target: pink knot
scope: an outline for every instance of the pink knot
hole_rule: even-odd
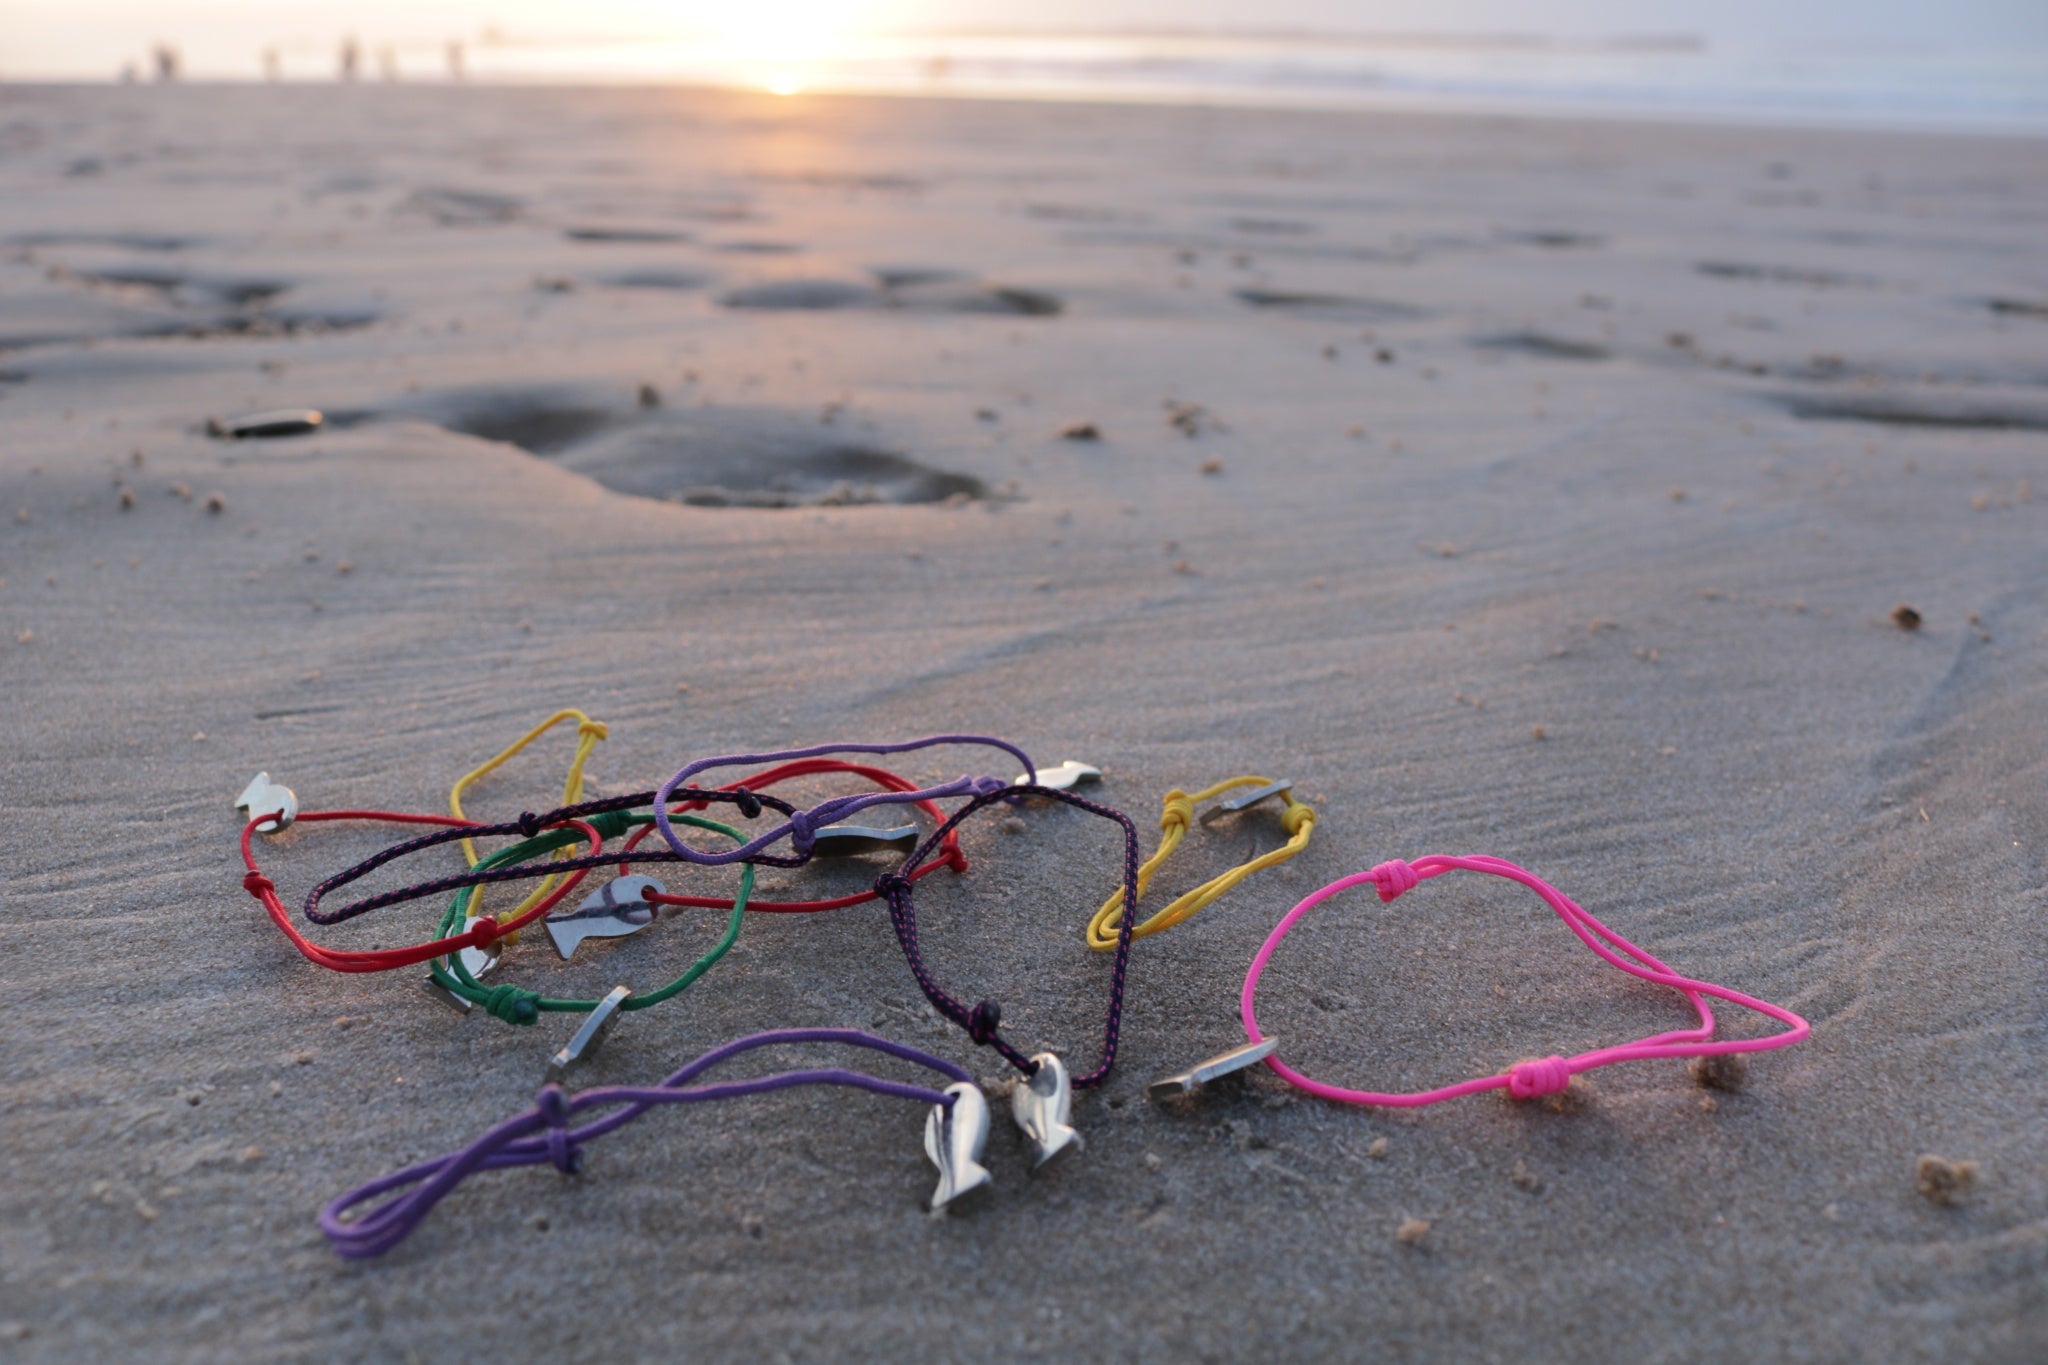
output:
[[[1564,1057],[1553,1055],[1545,1058],[1519,1062],[1510,1067],[1508,1074],[1508,1088],[1510,1095],[1519,1100],[1533,1099],[1561,1093],[1568,1088],[1572,1075]]]
[[[1390,903],[1400,895],[1418,886],[1421,879],[1412,866],[1404,860],[1395,859],[1375,866],[1368,875],[1376,886],[1378,894],[1383,903]]]

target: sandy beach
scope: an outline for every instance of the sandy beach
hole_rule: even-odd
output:
[[[0,1341],[9,1360],[656,1357],[2042,1360],[2048,1338],[2048,143],[2015,137],[636,90],[0,86],[0,673],[10,714],[0,903]],[[649,789],[694,757],[826,741],[994,731],[1046,762],[1085,759],[1152,846],[1163,792],[1247,771],[1292,779],[1320,816],[1306,853],[1134,950],[1118,1068],[1074,1113],[1088,1147],[1035,1178],[1000,1107],[980,1206],[932,1218],[920,1112],[870,1095],[807,1091],[652,1115],[592,1147],[579,1177],[531,1168],[476,1176],[381,1261],[339,1260],[314,1216],[346,1188],[460,1144],[531,1103],[564,1019],[522,1030],[437,1007],[412,973],[347,978],[304,962],[242,890],[235,795],[266,769],[311,808],[445,809],[449,782],[564,705],[609,725],[588,769],[598,794]],[[1263,1069],[1170,1107],[1146,1102],[1146,1082],[1242,1041],[1236,997],[1251,955],[1294,901],[1336,876],[1433,852],[1519,861],[1672,965],[1800,1010],[1811,1040],[1757,1057],[1739,1093],[1704,1090],[1677,1060],[1596,1071],[1568,1106],[1478,1096],[1411,1112],[1348,1109],[1298,1094]],[[1532,895],[1456,876],[1387,904],[1353,891],[1306,920],[1265,975],[1259,1015],[1298,1065],[1348,1085],[1418,1088],[1688,1022],[1679,998],[1600,966]],[[930,962],[1030,1046],[1094,1057],[1108,971],[1081,932],[1119,872],[1114,829],[1063,807],[968,826],[969,873],[919,887]],[[877,905],[823,916],[753,915],[730,958],[683,997],[624,1022],[577,1084],[648,1082],[733,1035],[786,1025],[862,1027],[951,1057],[998,1091],[1006,1070],[925,1004]],[[579,993],[671,975],[717,933],[708,911],[565,962],[528,940],[504,970]],[[396,836],[368,827],[298,827],[261,852],[286,901]],[[1159,901],[1281,841],[1270,812],[1198,829],[1158,884]],[[571,742],[556,734],[472,792],[472,812],[500,819],[555,804]],[[208,435],[208,419],[295,406],[327,414],[317,435],[237,442]],[[346,948],[427,938],[438,901],[324,932]],[[762,872],[760,894],[827,895],[867,885],[877,866]],[[1977,1187],[1949,1206],[1915,1190],[1922,1155],[1978,1163]],[[1001,770],[956,749],[903,760],[916,779]]]

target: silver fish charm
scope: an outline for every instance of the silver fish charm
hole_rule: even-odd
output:
[[[842,824],[824,827],[816,831],[812,847],[812,856],[820,858],[840,858],[878,852],[907,855],[917,847],[918,832],[915,826],[909,825],[881,828]]]
[[[494,941],[487,947],[470,946],[459,951],[458,957],[463,967],[473,979],[480,979],[499,965],[502,941]],[[465,918],[462,932],[467,932],[475,927],[480,917],[472,915]]]
[[[574,911],[549,916],[543,922],[559,956],[566,961],[586,939],[611,939],[629,936],[645,928],[656,919],[656,907],[643,899],[646,892],[663,893],[664,887],[652,878],[637,875],[615,878],[589,895]]]
[[[547,1070],[549,1080],[560,1081],[574,1064],[595,1055],[618,1019],[622,1007],[631,994],[630,987],[620,985],[613,988],[586,1017],[567,1043],[550,1058]]]
[[[989,1115],[986,1100],[973,1082],[958,1082],[945,1089],[954,1102],[950,1106],[935,1105],[928,1116],[924,1140],[927,1155],[939,1172],[939,1181],[929,1205],[932,1214],[939,1214],[953,1201],[992,1182],[991,1174],[980,1164],[989,1130]]]
[[[1012,1119],[1033,1145],[1033,1170],[1037,1170],[1066,1150],[1080,1150],[1086,1144],[1071,1123],[1072,1089],[1069,1074],[1060,1059],[1049,1051],[1031,1058],[1038,1068],[1031,1076],[1019,1078],[1011,1091]]]
[[[1032,773],[1020,774],[1013,785],[1034,785],[1054,790],[1066,790],[1078,786],[1096,784],[1103,779],[1099,768],[1070,759],[1053,768],[1041,768]]]
[[[299,808],[296,796],[289,788],[273,782],[267,772],[259,772],[236,800],[235,807],[250,818],[261,815],[272,817],[255,826],[258,832],[267,834],[281,831],[296,819]]]
[[[1208,825],[1226,816],[1236,814],[1267,800],[1277,797],[1291,790],[1293,783],[1289,780],[1282,779],[1253,789],[1241,791],[1205,811],[1199,818],[1201,824]]]
[[[256,413],[222,418],[210,418],[207,423],[208,434],[218,438],[238,439],[287,437],[317,432],[323,426],[324,416],[320,411],[309,409],[292,409]]]
[[[1189,1095],[1203,1085],[1254,1065],[1269,1056],[1279,1045],[1276,1039],[1269,1037],[1255,1043],[1249,1043],[1210,1058],[1185,1071],[1153,1082],[1146,1087],[1147,1098],[1155,1103]]]

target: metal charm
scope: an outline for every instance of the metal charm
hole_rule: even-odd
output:
[[[550,1080],[560,1081],[572,1065],[596,1054],[617,1020],[622,1006],[632,993],[629,987],[622,985],[613,988],[586,1017],[567,1043],[549,1059],[548,1076]]]
[[[991,1174],[980,1163],[989,1130],[989,1116],[986,1100],[973,1082],[959,1082],[947,1087],[946,1093],[954,1099],[951,1106],[935,1105],[928,1116],[924,1140],[927,1155],[939,1172],[939,1182],[929,1204],[931,1213],[940,1214],[951,1202],[992,1182]]]
[[[502,941],[495,941],[487,947],[470,946],[463,949],[457,955],[462,965],[469,973],[472,978],[480,979],[499,965]],[[464,921],[462,932],[467,932],[479,922],[479,916],[467,916]]]
[[[459,1015],[467,1015],[473,1010],[473,1003],[459,993],[450,989],[430,973],[423,980],[423,984],[430,995]]]
[[[1011,1092],[1012,1119],[1033,1145],[1033,1169],[1040,1168],[1064,1151],[1080,1149],[1086,1144],[1071,1123],[1072,1088],[1068,1072],[1056,1054],[1045,1052],[1031,1058],[1038,1068],[1031,1076],[1018,1078]]]
[[[296,819],[299,808],[296,796],[289,788],[273,782],[267,772],[259,772],[235,801],[235,807],[249,817],[272,816],[256,826],[257,832],[269,834],[281,831]]]
[[[877,828],[843,824],[824,827],[816,831],[812,848],[812,856],[822,858],[839,858],[879,852],[907,855],[917,847],[918,832],[915,826],[907,825],[885,828]]]
[[[324,416],[318,409],[269,411],[232,417],[208,419],[207,428],[209,434],[218,438],[237,439],[285,437],[316,432],[323,426]]]
[[[1236,794],[1203,812],[1198,819],[1206,826],[1226,816],[1236,814],[1262,802],[1280,796],[1292,789],[1292,781],[1283,779]]]
[[[1096,767],[1069,759],[1054,768],[1041,768],[1032,773],[1020,774],[1013,785],[1034,785],[1055,790],[1065,790],[1078,786],[1095,784],[1102,780],[1101,771]]]
[[[1189,1095],[1202,1086],[1229,1074],[1246,1069],[1269,1056],[1278,1047],[1277,1039],[1269,1037],[1255,1043],[1249,1043],[1210,1058],[1183,1072],[1153,1082],[1147,1086],[1146,1095],[1149,1100],[1159,1102]]]
[[[611,939],[629,936],[645,928],[655,920],[658,908],[644,900],[644,892],[663,893],[664,887],[652,878],[636,875],[615,878],[586,897],[576,910],[548,916],[543,922],[559,956],[566,961],[586,939]]]

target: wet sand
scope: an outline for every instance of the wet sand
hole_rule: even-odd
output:
[[[0,1122],[0,1324],[10,1358],[446,1358],[461,1353],[1195,1357],[2029,1359],[2048,1349],[2047,1054],[2048,148],[2022,140],[1450,118],[768,97],[651,91],[0,88],[0,669],[12,717],[0,934],[7,1101]],[[449,782],[560,705],[610,724],[589,769],[600,793],[648,788],[695,756],[832,739],[998,730],[1046,762],[1086,758],[1150,839],[1162,792],[1249,770],[1293,779],[1322,815],[1307,852],[1134,953],[1123,1049],[1111,1082],[1076,1105],[1088,1149],[1035,1179],[1000,1108],[980,1207],[931,1220],[920,1113],[877,1097],[805,1092],[652,1116],[591,1148],[580,1178],[532,1168],[474,1178],[382,1262],[341,1263],[313,1223],[326,1199],[523,1109],[568,1026],[458,1019],[397,978],[336,977],[300,960],[241,889],[233,797],[265,768],[313,807],[441,808]],[[1430,851],[1514,858],[1676,967],[1800,1009],[1813,1039],[1757,1058],[1740,1093],[1705,1091],[1676,1060],[1599,1071],[1569,1113],[1485,1095],[1415,1112],[1356,1111],[1297,1096],[1264,1071],[1172,1108],[1145,1102],[1144,1083],[1241,1040],[1235,997],[1251,953],[1294,899],[1335,876]],[[1677,999],[1600,967],[1531,896],[1465,876],[1383,905],[1354,891],[1298,928],[1264,979],[1260,1019],[1318,1076],[1415,1088],[1685,1022]],[[1081,932],[1117,874],[1106,824],[1054,808],[968,828],[972,872],[922,884],[927,953],[957,994],[998,999],[1017,1040],[1092,1064],[1108,969]],[[584,1082],[647,1082],[731,1035],[787,1024],[871,1027],[1002,1078],[1002,1063],[932,1016],[875,906],[819,917],[756,916],[718,971],[616,1031]],[[718,932],[708,912],[558,965],[538,942],[513,951],[519,980],[586,992],[674,973]],[[378,830],[301,827],[263,854],[288,901],[382,842]],[[1196,831],[1147,905],[1280,842],[1269,813]],[[499,818],[552,803],[570,743],[559,737],[475,790],[472,809]],[[225,442],[207,419],[288,406],[329,415],[317,436]],[[418,940],[439,909],[418,906],[329,933],[344,947]],[[1950,1207],[1915,1191],[1926,1153],[1981,1163],[1978,1188]],[[761,895],[858,887],[843,869],[763,875]],[[959,751],[905,763],[921,779],[984,766]]]

